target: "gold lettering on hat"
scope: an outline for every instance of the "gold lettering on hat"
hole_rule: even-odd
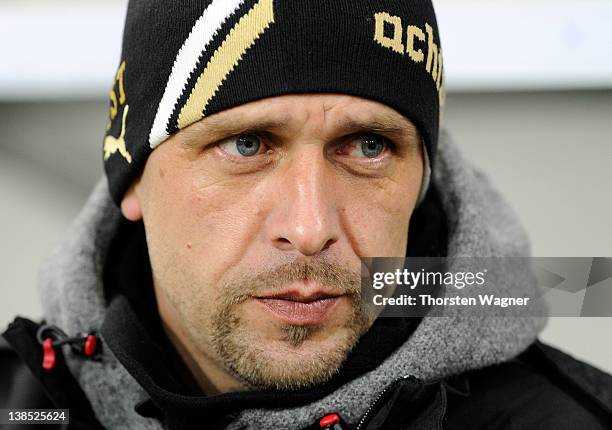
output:
[[[375,14],[375,33],[374,40],[384,47],[389,48],[398,53],[403,55],[404,49],[402,41],[403,31],[401,17],[393,16],[385,12],[380,12]],[[393,28],[393,36],[389,37],[385,35],[385,24],[390,24]]]
[[[425,69],[432,78],[439,94],[440,106],[444,105],[445,98],[444,89],[444,81],[443,77],[444,73],[442,52],[435,40],[434,28],[427,22],[424,23],[424,28],[416,25],[407,25],[406,30],[405,47],[403,40],[404,28],[401,17],[392,15],[386,12],[377,12],[374,16],[375,20],[374,33],[374,41],[378,44],[393,51],[398,54],[405,55],[412,61],[417,64],[424,63]],[[392,27],[393,31],[392,35],[385,34],[385,24]],[[428,54],[423,53],[425,48]]]
[[[420,41],[425,42],[425,35],[421,29],[418,26],[410,25],[407,28],[407,39],[406,50],[412,60],[417,63],[424,61],[424,55],[422,50],[415,48],[416,43],[415,39],[419,39]]]
[[[128,163],[131,163],[132,159],[131,154],[127,150],[125,142],[125,127],[126,119],[129,109],[129,105],[125,105],[123,110],[121,131],[119,137],[116,138],[110,135],[106,135],[104,142],[104,160],[107,160],[110,156],[116,152],[118,152],[125,158]]]
[[[126,96],[124,82],[124,75],[126,64],[124,60],[118,69],[113,86],[109,94],[110,102],[109,117],[109,121],[107,125],[107,130],[111,130],[112,122],[118,117],[119,109],[123,105],[123,112],[121,121],[121,129],[119,137],[115,137],[109,134],[105,137],[104,144],[104,160],[108,160],[112,154],[117,152],[124,157],[127,162],[131,164],[132,158],[127,149],[125,140],[126,122],[129,107],[126,103]]]
[[[426,67],[428,72],[431,74],[434,81],[437,81],[438,71],[438,63],[439,53],[437,44],[434,42],[433,29],[428,23],[425,26],[428,37],[428,48],[427,63]]]

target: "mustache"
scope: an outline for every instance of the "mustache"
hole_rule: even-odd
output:
[[[334,293],[343,294],[355,297],[360,296],[361,290],[361,271],[354,271],[346,268],[340,264],[319,259],[312,260],[295,260],[252,275],[246,275],[223,284],[221,291],[221,297],[225,305],[234,305],[239,304],[253,297],[266,293],[274,293],[282,291],[289,283],[297,281],[311,281],[316,282],[323,286],[332,289]]]

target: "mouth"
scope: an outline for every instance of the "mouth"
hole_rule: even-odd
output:
[[[331,292],[322,290],[317,288],[313,290],[306,291],[302,289],[291,288],[271,295],[257,297],[253,298],[264,307],[266,311],[270,313],[281,322],[285,324],[296,325],[318,325],[324,322],[331,314],[333,310],[342,300],[346,298],[345,294]]]

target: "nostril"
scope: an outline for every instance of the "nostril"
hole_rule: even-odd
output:
[[[297,250],[303,254],[308,255],[312,255],[324,251],[328,250],[333,244],[337,242],[337,238],[330,238],[321,246],[322,241],[316,242],[303,241],[297,240],[293,241],[285,237],[277,237],[274,241],[275,247],[280,250]]]
[[[284,250],[288,250],[293,248],[293,246],[291,243],[291,241],[286,238],[282,237],[281,237],[274,239],[275,244],[278,249]]]
[[[337,240],[332,238],[330,238],[325,244],[322,248],[321,250],[325,250],[331,247]]]

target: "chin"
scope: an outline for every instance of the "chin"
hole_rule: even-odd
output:
[[[259,381],[252,381],[269,388],[286,390],[306,388],[321,384],[329,380],[339,371],[347,356],[357,342],[357,337],[344,329],[325,336],[318,333],[313,334],[313,338],[299,339],[300,333],[295,338],[282,341],[277,341],[260,350],[261,366],[259,370]]]
[[[338,372],[347,356],[359,339],[361,332],[347,327],[337,327],[333,330],[327,330],[323,327],[307,326],[282,326],[273,338],[237,332],[226,340],[219,351],[225,365],[231,373],[249,387],[255,389],[295,390],[311,387],[326,382]]]

